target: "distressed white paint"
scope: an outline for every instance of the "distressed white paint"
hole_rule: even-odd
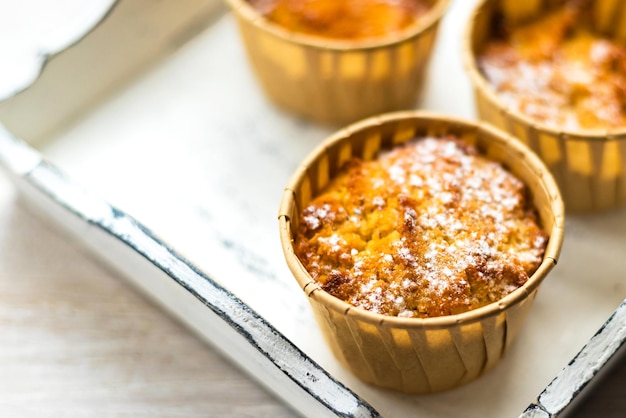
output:
[[[615,313],[612,318],[585,346],[576,357],[548,386],[539,398],[539,402],[550,414],[557,414],[564,410],[574,398],[592,379],[626,341],[626,301]]]
[[[272,107],[263,97],[251,73],[231,17],[227,16],[134,84],[71,129],[55,138],[42,150],[81,183],[134,215],[179,251],[256,310],[342,382],[369,401],[386,416],[463,416],[469,411],[481,417],[516,416],[562,368],[604,321],[626,292],[620,260],[626,250],[626,214],[623,210],[597,217],[568,219],[565,244],[559,264],[539,292],[534,308],[515,345],[496,369],[472,384],[447,393],[416,397],[380,391],[360,382],[340,367],[323,343],[305,299],[285,267],[279,245],[276,216],[283,186],[301,159],[331,130],[296,120]],[[422,107],[466,117],[473,117],[471,89],[460,65],[460,41],[464,23],[473,2],[455,1],[444,23],[422,103]],[[202,318],[202,311],[172,296],[170,309],[181,311],[180,317],[191,326]],[[205,328],[194,326],[209,339],[214,338]],[[235,352],[229,345],[215,341],[223,350]],[[151,292],[150,282],[138,285]]]

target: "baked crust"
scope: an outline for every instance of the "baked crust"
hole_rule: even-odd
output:
[[[492,38],[478,57],[478,64],[482,72],[506,105],[516,109],[538,121],[545,123],[554,128],[571,130],[584,129],[612,129],[626,126],[626,47],[596,33],[591,26],[587,1],[569,1],[563,6],[539,18],[513,27],[499,17],[493,21]]]
[[[355,40],[386,36],[399,31],[409,26],[430,9],[430,2],[423,0],[254,0],[248,0],[252,5],[271,21],[291,31],[328,38],[347,40]]]
[[[499,164],[480,156],[474,148],[453,137],[422,138],[385,152],[373,161],[351,160],[325,190],[303,210],[295,240],[295,252],[306,269],[325,291],[357,307],[386,315],[421,318],[457,314],[497,301],[524,284],[541,263],[548,238],[538,224],[536,212],[528,206],[524,184]]]

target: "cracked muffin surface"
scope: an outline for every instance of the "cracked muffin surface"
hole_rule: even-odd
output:
[[[536,212],[529,204],[525,185],[505,168],[481,155],[471,146],[452,136],[420,138],[382,153],[373,161],[350,160],[323,191],[303,209],[295,239],[295,252],[310,275],[330,294],[356,307],[391,316],[423,318],[457,314],[495,302],[524,284],[541,263],[548,237],[538,224]]]
[[[626,47],[598,33],[593,29],[590,18],[592,14],[589,1],[566,1],[563,6],[533,20],[512,27],[501,17],[494,18],[491,37],[478,57],[478,66],[504,103],[534,119],[555,128],[575,130],[580,129],[608,129],[626,127]]]

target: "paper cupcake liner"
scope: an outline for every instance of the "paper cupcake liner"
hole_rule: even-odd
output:
[[[556,180],[564,199],[566,210],[573,213],[596,212],[615,208],[626,204],[626,128],[614,131],[591,131],[571,132],[558,130],[535,121],[516,110],[506,107],[477,67],[476,58],[488,39],[491,17],[499,10],[507,19],[514,22],[538,15],[559,3],[559,1],[543,1],[523,2],[507,0],[484,0],[479,3],[472,16],[468,28],[464,53],[465,65],[473,85],[477,111],[481,119],[509,132],[529,146],[546,164]],[[609,0],[593,2],[592,14],[595,28],[604,34],[624,42],[626,37],[626,3]]]
[[[426,393],[446,390],[471,381],[496,365],[513,342],[531,306],[539,285],[556,263],[563,239],[563,203],[557,186],[544,164],[528,148],[512,137],[489,126],[421,112],[400,112],[368,119],[347,128],[330,137],[311,154],[298,169],[285,190],[279,214],[281,241],[289,268],[308,297],[325,339],[339,362],[365,382],[407,393]],[[528,186],[532,202],[538,210],[542,226],[550,238],[542,263],[526,284],[498,302],[463,314],[424,319],[402,318],[380,315],[353,307],[322,290],[306,271],[295,254],[293,244],[301,210],[325,187],[346,161],[355,156],[368,160],[375,158],[378,152],[417,137],[446,135],[452,134],[475,146],[490,158],[501,162]]]
[[[432,9],[413,26],[393,37],[372,41],[334,41],[291,33],[261,17],[245,0],[227,0],[237,17],[238,24],[250,61],[267,96],[275,103],[287,110],[317,122],[335,125],[343,125],[383,112],[413,108],[420,93],[424,71],[434,45],[440,20],[449,0],[433,0]]]

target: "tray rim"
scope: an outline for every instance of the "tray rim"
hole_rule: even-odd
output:
[[[37,205],[52,206],[64,213],[63,217],[71,218],[89,227],[93,227],[111,236],[145,259],[149,263],[161,270],[171,279],[193,294],[194,290],[184,285],[177,273],[168,270],[155,255],[141,250],[133,243],[133,239],[147,239],[163,249],[167,254],[185,265],[202,279],[217,286],[242,309],[250,311],[255,322],[263,325],[280,340],[296,349],[306,361],[310,361],[314,369],[334,381],[339,389],[343,388],[347,389],[347,398],[355,400],[357,407],[348,413],[337,410],[333,402],[309,390],[310,388],[281,368],[274,359],[270,359],[277,370],[310,395],[315,403],[320,403],[331,415],[348,416],[380,416],[377,411],[348,388],[336,380],[281,334],[234,295],[215,283],[212,279],[161,241],[137,220],[101,199],[95,198],[98,204],[91,206],[110,211],[112,218],[102,220],[101,213],[90,212],[84,202],[94,202],[94,198],[88,191],[81,188],[59,168],[47,161],[45,156],[22,140],[14,136],[0,125],[0,164],[26,200]],[[92,29],[105,22],[110,13],[106,13],[90,29],[68,41],[64,48],[47,53],[38,76],[43,72],[48,61],[62,55],[65,50],[88,36]],[[573,403],[597,376],[602,368],[608,364],[624,350],[616,350],[584,384],[582,388],[574,390]],[[111,226],[115,219],[122,219],[136,228],[134,237],[125,236]],[[226,317],[222,317],[237,333],[243,333],[244,329],[240,328]],[[615,318],[618,311],[623,308],[623,302],[598,332],[605,330],[607,324]],[[65,220],[52,220],[67,233]],[[211,309],[217,311],[201,296],[193,295]],[[33,191],[44,199],[36,203],[32,197]],[[575,359],[572,359],[555,380],[569,368]],[[111,8],[118,4],[124,0],[112,0]],[[621,341],[619,348],[623,347],[626,337],[620,335]],[[306,415],[311,410],[296,408]],[[29,88],[15,90],[15,96]],[[593,338],[581,349],[582,353],[593,340]],[[260,354],[267,357],[268,353],[259,349]],[[563,411],[558,411],[551,416],[557,417]],[[268,388],[282,398],[273,387]],[[293,406],[289,399],[283,399]],[[8,100],[11,96],[0,99]],[[91,249],[99,256],[97,250]],[[254,341],[249,341],[253,346]],[[537,403],[532,403],[529,408]]]

